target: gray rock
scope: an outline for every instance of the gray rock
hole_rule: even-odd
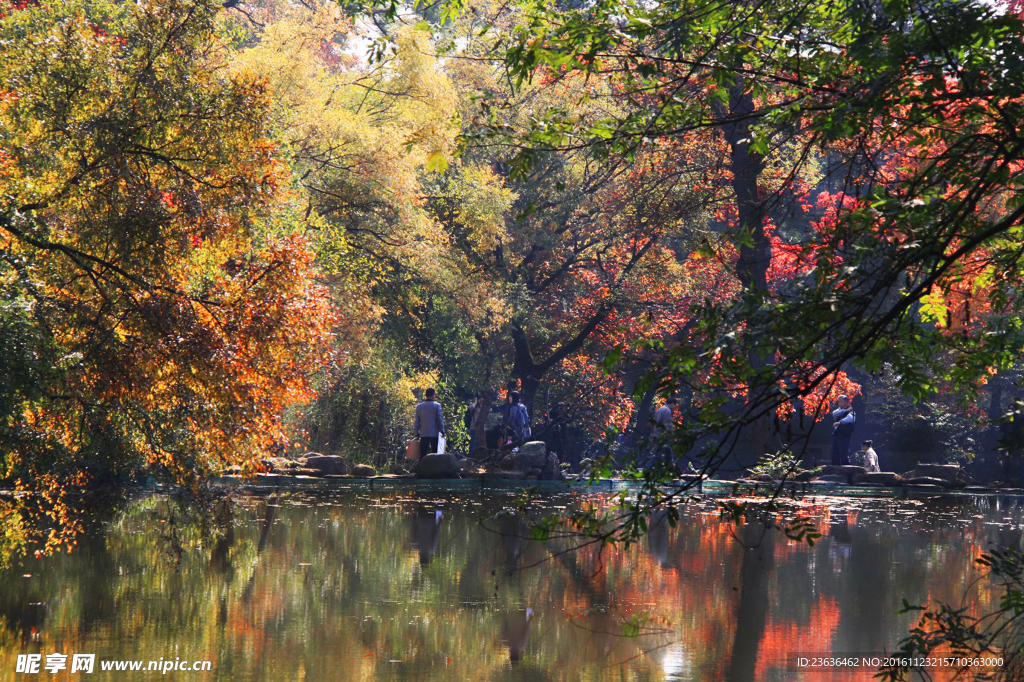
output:
[[[261,463],[269,470],[279,473],[287,473],[289,469],[297,467],[298,463],[289,459],[281,457],[269,457],[261,459]]]
[[[483,477],[491,479],[516,480],[521,480],[526,478],[526,474],[524,472],[515,470],[502,470],[488,469]]]
[[[950,486],[950,482],[944,479],[924,476],[917,476],[907,480],[906,483],[910,485],[934,485],[946,488]]]
[[[371,477],[376,475],[376,471],[373,466],[366,464],[357,464],[352,467],[351,475],[358,477]]]
[[[547,461],[547,457],[546,444],[541,441],[532,441],[523,444],[515,456],[515,468],[523,470],[536,469],[543,469]]]
[[[832,484],[848,484],[849,480],[847,476],[842,474],[827,474],[816,477],[812,482]]]
[[[546,462],[540,474],[540,479],[542,480],[553,481],[562,480],[563,476],[561,471],[559,459],[555,453],[549,453],[547,456]]]
[[[429,454],[419,460],[412,470],[418,478],[432,479],[449,478],[457,478],[461,468],[458,460],[453,454]]]
[[[869,472],[864,475],[866,483],[890,486],[899,485],[900,481],[898,475],[894,472]]]
[[[749,480],[760,482],[770,483],[776,481],[770,474],[761,474],[753,474],[748,477]]]
[[[347,462],[344,457],[340,456],[321,455],[314,453],[300,457],[298,461],[301,467],[314,470],[320,475],[347,475],[349,471],[349,467]]]
[[[928,484],[911,484],[907,486],[908,490],[923,491],[942,492],[946,490],[944,486]]]
[[[916,466],[914,472],[916,477],[928,477],[942,479],[951,482],[955,482],[963,480],[963,474],[960,466],[953,464],[928,464],[919,462]]]
[[[841,476],[845,477],[845,482],[852,482],[852,477],[857,474],[864,474],[868,472],[864,467],[853,465],[827,465],[822,468],[822,474],[825,476]]]
[[[814,476],[811,471],[801,471],[796,475],[794,480],[798,482],[807,482],[811,481]]]

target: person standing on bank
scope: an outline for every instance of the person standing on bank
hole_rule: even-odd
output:
[[[656,410],[653,416],[654,427],[653,432],[654,437],[660,436],[669,431],[673,430],[675,417],[675,411],[679,401],[675,398],[668,398],[663,405]]]
[[[832,412],[833,421],[832,442],[832,465],[848,465],[850,461],[849,457],[851,440],[855,426],[856,416],[851,404],[850,400],[847,396],[843,395],[838,398],[838,408]]]
[[[486,427],[487,420],[491,410],[492,400],[489,392],[485,391],[480,393],[474,409],[472,418],[469,429],[470,433],[470,456],[478,448],[487,448]]]
[[[509,394],[511,401],[507,417],[508,421],[509,432],[514,441],[521,444],[527,440],[532,434],[529,423],[528,411],[525,405],[521,403],[521,397],[519,391],[513,391]]]
[[[434,388],[428,388],[425,392],[425,400],[416,406],[415,427],[415,435],[420,441],[420,457],[437,452],[438,444],[438,435],[445,435],[445,429],[441,405],[435,399],[436,392]]]
[[[663,405],[655,411],[652,419],[653,423],[652,435],[654,442],[653,454],[649,456],[647,463],[648,467],[658,461],[666,463],[672,459],[672,446],[663,440],[666,434],[674,430],[675,422],[675,414],[678,404],[677,398],[668,398]]]

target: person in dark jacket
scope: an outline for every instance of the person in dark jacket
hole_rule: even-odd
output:
[[[436,392],[434,388],[428,388],[425,393],[425,400],[416,406],[415,429],[415,436],[420,439],[420,457],[437,452],[439,435],[444,436],[445,428],[441,405],[435,399]]]
[[[521,402],[521,398],[518,391],[513,391],[509,394],[511,401],[507,418],[507,424],[510,436],[518,443],[522,443],[531,435],[529,418],[526,406]]]
[[[833,465],[847,465],[851,462],[849,458],[851,441],[855,426],[856,416],[849,398],[844,395],[838,398],[838,408],[832,412],[833,421],[832,442],[831,452]]]
[[[469,450],[471,455],[478,448],[487,448],[486,427],[487,420],[492,408],[492,400],[489,392],[484,391],[479,394],[478,400],[476,401],[469,426],[470,438],[470,443]]]

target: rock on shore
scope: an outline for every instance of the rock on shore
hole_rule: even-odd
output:
[[[429,479],[457,478],[461,470],[460,462],[453,454],[429,454],[422,458],[413,466],[412,471],[418,478]]]
[[[850,465],[825,465],[822,469],[823,476],[819,477],[819,481],[826,476],[835,476],[844,478],[846,483],[854,484],[864,481],[864,476],[867,472],[866,468],[862,466]]]
[[[877,484],[887,486],[895,486],[900,484],[900,477],[894,472],[868,472],[864,474],[864,482],[870,484]]]
[[[334,455],[324,455],[317,453],[310,453],[299,458],[297,461],[301,467],[316,472],[314,475],[324,476],[329,475],[348,475],[349,471],[349,466],[345,457]]]
[[[919,478],[924,477],[943,480],[950,484],[965,483],[965,476],[960,466],[953,464],[931,464],[918,462],[914,470],[904,477],[909,478]]]
[[[376,471],[374,467],[368,464],[356,464],[351,469],[351,475],[357,477],[371,477],[376,475]]]

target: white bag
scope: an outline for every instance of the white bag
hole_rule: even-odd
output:
[[[444,454],[446,445],[446,438],[442,435],[439,434],[438,438],[437,453],[435,454]]]

